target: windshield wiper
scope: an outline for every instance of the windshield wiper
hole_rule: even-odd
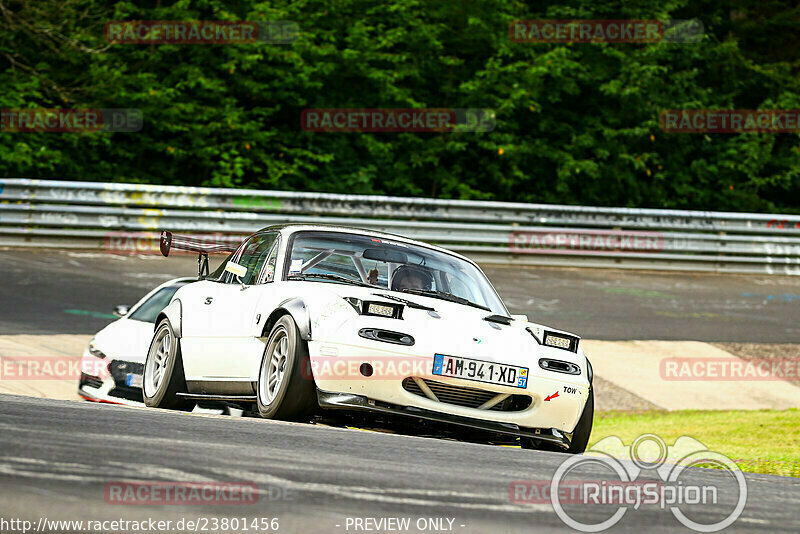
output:
[[[406,288],[399,291],[406,293],[414,294],[431,297],[475,307],[487,311],[492,311],[490,308],[473,302],[469,300],[443,291],[426,290],[410,288]]]
[[[410,308],[423,310],[428,311],[436,311],[434,308],[427,306],[405,299],[396,296],[385,294],[373,293],[373,295],[403,303]]]
[[[341,282],[364,287],[374,288],[374,286],[339,275],[327,273],[307,273],[303,274],[291,275],[286,278],[289,280],[299,280],[303,281],[314,278]]]

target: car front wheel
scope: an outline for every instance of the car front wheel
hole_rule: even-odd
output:
[[[316,399],[316,390],[310,367],[307,344],[300,336],[297,326],[291,316],[287,314],[280,318],[272,328],[262,360],[257,387],[257,400],[259,413],[263,418],[298,421],[306,420],[318,406]]]
[[[530,438],[520,437],[520,444],[523,449],[533,449],[557,452],[563,452],[571,454],[579,454],[585,452],[587,447],[593,424],[594,406],[593,388],[590,389],[588,398],[581,416],[573,432],[571,443],[569,449],[565,450],[558,447],[552,444]]]
[[[190,401],[179,396],[178,392],[185,392],[186,387],[179,342],[167,318],[159,323],[149,349],[144,368],[142,389],[145,406],[179,410],[188,410],[193,406]]]

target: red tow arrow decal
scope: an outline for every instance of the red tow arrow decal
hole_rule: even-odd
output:
[[[559,396],[559,395],[558,391],[553,394],[545,398],[544,401],[549,401]]]

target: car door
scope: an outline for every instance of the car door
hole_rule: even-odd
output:
[[[181,346],[183,363],[187,380],[199,378],[195,371],[198,367],[196,361],[203,358],[203,353],[206,347],[201,338],[207,337],[208,328],[212,322],[212,317],[210,306],[217,295],[218,289],[230,275],[224,270],[227,263],[235,258],[241,250],[237,249],[222,262],[217,269],[204,279],[182,288],[177,297],[181,303],[181,312],[182,320],[181,325],[182,333]]]
[[[257,321],[261,322],[267,318],[256,318],[255,310],[265,291],[269,291],[265,266],[272,253],[278,246],[278,234],[274,232],[254,234],[245,241],[233,260],[246,269],[246,273],[240,280],[229,273],[225,276],[201,288],[208,294],[201,294],[201,313],[195,317],[198,325],[204,325],[202,332],[198,332],[188,341],[192,358],[184,363],[187,380],[200,380],[204,382],[223,381],[249,381],[254,358],[260,358],[264,345],[252,334]]]

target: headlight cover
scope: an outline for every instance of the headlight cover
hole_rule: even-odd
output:
[[[102,352],[99,348],[97,348],[96,340],[93,338],[89,344],[88,350],[91,355],[101,359],[106,359],[106,354]]]

